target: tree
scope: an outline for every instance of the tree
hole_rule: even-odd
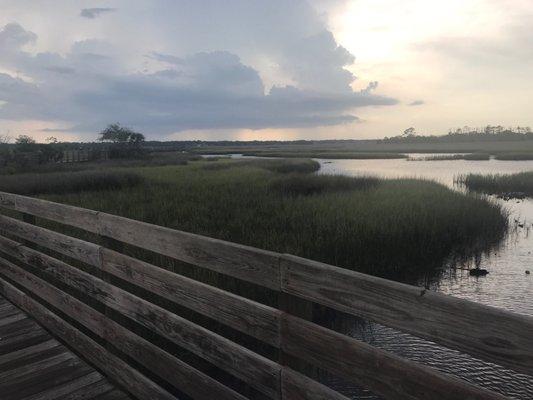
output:
[[[27,135],[19,135],[15,140],[16,150],[20,152],[28,152],[35,151],[39,148],[38,147],[35,140],[31,137]]]
[[[15,143],[18,145],[22,145],[35,144],[36,142],[33,138],[27,135],[20,135],[16,138]]]
[[[116,143],[123,144],[131,144],[138,145],[144,142],[145,138],[143,134],[136,132],[129,128],[121,126],[118,122],[107,126],[100,134],[100,141]]]
[[[411,127],[405,130],[404,131],[402,135],[406,137],[409,137],[417,135],[414,127]]]
[[[107,125],[107,128],[100,132],[100,138],[97,140],[104,142],[111,142],[112,144],[109,150],[109,154],[110,158],[125,158],[142,156],[144,153],[142,148],[145,138],[143,134],[136,132],[129,128],[123,127],[118,123]]]

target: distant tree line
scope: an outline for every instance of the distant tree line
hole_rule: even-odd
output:
[[[533,133],[530,127],[506,127],[499,125],[496,126],[488,125],[484,127],[473,128],[466,126],[459,128],[451,128],[446,135],[436,136],[426,136],[417,134],[415,128],[409,128],[403,131],[400,135],[393,137],[383,139],[384,142],[397,142],[406,143],[429,142],[460,142],[483,141],[510,141],[533,140]]]

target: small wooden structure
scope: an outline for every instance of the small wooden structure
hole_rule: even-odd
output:
[[[0,216],[0,294],[30,315],[45,328],[129,394],[138,399],[175,399],[184,393],[194,399],[233,399],[318,400],[347,398],[300,372],[291,360],[297,359],[362,386],[387,399],[497,400],[506,397],[390,353],[292,314],[291,305],[304,300],[380,323],[528,375],[533,375],[533,318],[516,314],[407,285],[288,255],[271,252],[153,225],[109,214],[7,193],[0,193],[0,205],[6,212]],[[154,256],[159,255],[269,290],[279,299],[278,307],[269,306],[176,273],[131,256],[142,249]],[[215,332],[217,323],[277,351],[275,357]],[[172,310],[174,305],[198,314],[211,323],[200,324]],[[176,344],[192,357],[179,357],[171,348]],[[191,359],[205,361],[208,367],[198,367]],[[223,371],[222,375],[210,372]]]

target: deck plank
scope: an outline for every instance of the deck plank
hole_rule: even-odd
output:
[[[128,400],[132,398],[115,386],[105,377],[54,338],[28,315],[0,295],[0,396],[2,400],[79,400],[100,398]]]

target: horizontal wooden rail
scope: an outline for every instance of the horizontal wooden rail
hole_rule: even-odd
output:
[[[21,268],[5,260],[0,260],[5,275],[59,310],[72,317],[76,316],[76,321],[83,325],[97,335],[109,342],[142,365],[173,385],[194,398],[205,400],[211,400],[214,395],[217,399],[226,400],[235,399],[244,400],[244,397],[190,366],[113,321],[97,311],[39,278],[28,273]],[[120,369],[116,374],[121,374]]]
[[[360,316],[379,323],[435,342],[443,345],[533,376],[533,318],[445,295],[408,285],[339,268],[289,255],[285,255],[281,257],[282,283],[282,291],[331,307],[344,312]]]
[[[287,314],[271,309],[277,312],[281,326],[282,349],[287,353],[301,358],[362,384],[375,392],[398,400],[418,398],[426,398],[427,393],[437,393],[444,388],[454,396],[461,395],[462,398],[495,400],[503,397],[467,384],[460,380],[405,360],[349,337],[335,333]],[[0,237],[0,251],[31,264],[59,280],[115,309],[166,337],[174,339],[165,332],[175,332],[176,326],[172,321],[176,318],[169,313],[99,279],[60,261],[4,237]],[[12,280],[20,283],[32,292],[43,294],[46,301],[55,306],[61,299],[51,300],[45,282],[0,257],[0,265],[3,266],[2,273]],[[237,354],[241,351],[237,345],[228,348],[223,345],[212,354],[207,354],[196,347],[202,338],[199,334],[189,333],[189,349],[224,369],[242,378],[236,371],[220,360],[223,354]],[[241,367],[246,364],[252,376],[243,378],[254,387],[254,379],[259,380],[263,372],[256,359],[247,359],[240,358],[231,363]],[[274,391],[266,393],[276,399],[276,392],[282,388],[274,385]],[[167,322],[163,332],[157,321]],[[175,343],[183,346],[185,342],[183,338]],[[265,386],[255,386],[259,390],[265,392]],[[343,344],[338,353],[332,350]],[[275,371],[282,372],[275,365],[271,364]],[[458,397],[442,397],[443,400],[454,399]],[[84,312],[78,307],[76,315]],[[393,371],[396,381],[390,378]],[[344,358],[345,362],[339,362],[339,358]],[[160,318],[161,313],[167,317]],[[400,387],[397,381],[403,382]],[[208,336],[204,341],[209,342]]]
[[[48,259],[45,270],[55,278],[69,285],[149,329],[170,340],[179,346],[199,356],[240,379],[272,398],[277,398],[280,389],[278,380],[279,374],[279,365],[231,341],[132,294],[57,260],[55,262]],[[0,258],[3,273],[11,279],[17,282],[29,280],[31,276],[5,259]]]
[[[81,298],[91,298],[134,322],[188,350],[272,399],[346,399],[325,386],[144,299],[122,288],[31,247],[31,243],[89,265],[174,303],[187,308],[279,349],[283,352],[357,383],[387,398],[404,400],[437,398],[445,400],[458,398],[498,400],[504,397],[430,368],[401,358],[357,340],[276,309],[183,276],[102,246],[34,225],[35,220],[24,221],[0,214],[0,230],[8,236],[22,239],[26,244],[0,235],[0,252],[24,264],[40,269],[45,275],[34,276],[30,271],[0,256],[0,274],[68,315],[81,315],[79,322],[118,350],[151,369],[154,374],[195,398],[207,399],[210,394],[222,399],[243,397],[170,354],[83,302]],[[68,225],[283,293],[367,319],[533,376],[533,318],[321,263],[196,235],[104,213],[17,195],[0,192],[0,207]],[[69,286],[83,297],[77,298],[60,290],[59,282]],[[4,281],[7,292],[16,293]]]
[[[173,385],[196,399],[245,399],[241,395],[224,386],[123,327],[92,308],[18,266],[0,257],[1,274],[16,282],[48,303],[71,317],[108,342]],[[289,368],[278,366],[276,378],[280,379],[279,392],[286,397],[277,397],[281,394],[272,391],[273,398],[295,399],[325,399],[348,400],[345,397]],[[110,289],[110,285],[48,256],[35,254],[28,260],[39,261],[34,264],[61,281],[79,290],[85,289],[84,294],[90,294],[90,290],[86,290],[88,285],[85,279],[96,280],[97,290]],[[248,368],[249,364],[236,360],[235,365],[244,369]],[[11,240],[8,248],[4,245],[0,246],[2,251],[14,248]],[[25,254],[29,253],[25,250],[30,250],[19,244],[18,248]],[[6,243],[4,237],[1,242]]]
[[[4,207],[79,228],[94,233],[111,238],[191,264],[218,272],[272,289],[279,289],[279,265],[276,253],[198,235],[175,230],[122,217],[33,198],[0,192],[0,205]]]
[[[166,270],[106,248],[102,248],[102,270],[124,280],[147,290],[175,303],[188,308],[271,345],[279,348],[279,314],[278,310],[214,287]]]
[[[269,260],[268,272],[277,264],[279,270],[274,273],[275,280],[264,286],[275,289],[277,279],[280,291],[296,295],[347,313],[364,317],[387,326],[398,329],[487,361],[500,364],[513,370],[533,376],[533,336],[526,333],[533,331],[533,317],[518,315],[461,299],[454,298],[418,288],[296,257],[267,252]],[[73,221],[81,221],[80,228],[100,233],[98,218],[107,214],[32,198],[0,192],[0,206],[70,225],[77,226]],[[100,267],[99,253],[101,247],[49,231],[41,230],[12,218],[0,216],[0,225],[19,236],[50,248],[61,253],[96,266]],[[157,242],[159,227],[127,219],[128,232],[137,232],[138,240],[127,240],[127,242],[152,251],[158,251],[155,247],[143,242],[141,236],[152,237],[152,241]],[[207,262],[200,247],[196,251],[192,242],[188,242],[189,256],[197,254],[200,260],[188,259],[191,263],[201,266]],[[211,243],[215,246],[222,245],[227,259],[232,258],[228,250],[234,248],[225,242],[218,240]],[[166,247],[170,248],[172,243],[166,231],[177,232],[164,227]],[[232,266],[228,272],[222,269],[218,271],[235,277]],[[494,329],[484,329],[488,319]],[[175,239],[177,248],[181,248],[180,240],[176,235]],[[513,326],[513,334],[509,334],[506,326]],[[257,250],[260,258],[265,256],[265,251]],[[253,248],[245,247],[247,252],[254,252]],[[117,221],[124,218],[111,215]],[[242,255],[240,246],[238,252]]]

